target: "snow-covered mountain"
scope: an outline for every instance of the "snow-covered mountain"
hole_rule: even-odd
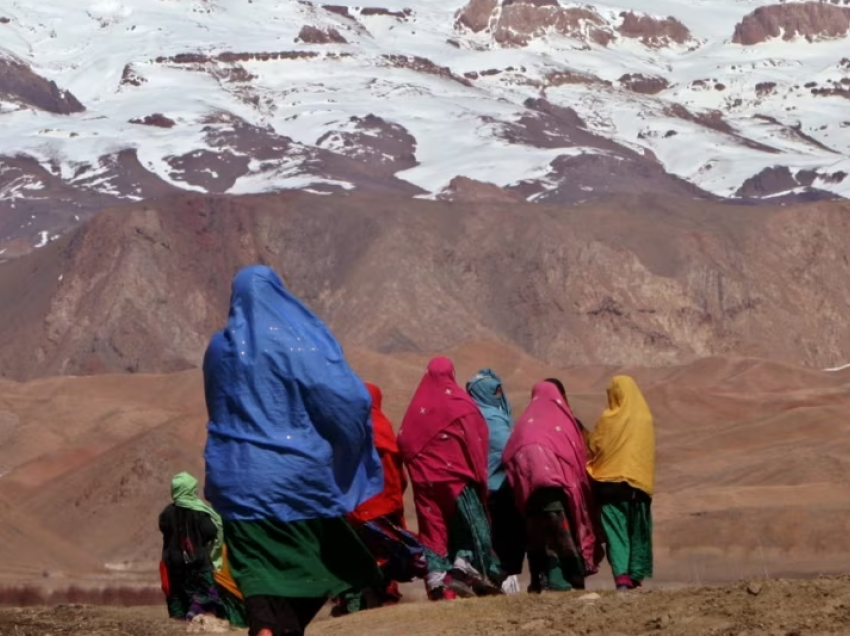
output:
[[[494,196],[566,204],[615,192],[642,191],[746,200],[847,196],[850,191],[850,7],[824,2],[770,4],[756,0],[603,0],[585,5],[553,0],[367,0],[375,5],[321,4],[305,0],[5,0],[0,13],[0,259],[47,242],[97,210],[113,204],[163,195],[180,189],[233,194],[294,188],[323,192],[354,189],[419,197]]]

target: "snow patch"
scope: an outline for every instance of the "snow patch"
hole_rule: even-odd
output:
[[[545,179],[552,159],[581,149],[544,149],[508,144],[480,121],[515,122],[527,99],[545,96],[552,104],[574,108],[591,131],[641,152],[651,151],[668,171],[720,196],[732,196],[746,179],[773,165],[825,173],[850,172],[850,127],[846,96],[812,93],[813,89],[840,89],[850,70],[837,62],[847,56],[847,42],[772,41],[746,49],[729,42],[735,25],[763,0],[597,0],[592,6],[616,27],[626,12],[676,18],[692,31],[694,43],[651,49],[635,39],[619,37],[607,47],[558,36],[535,39],[525,48],[497,48],[489,34],[465,34],[454,30],[454,13],[462,3],[420,0],[409,17],[365,16],[353,0],[343,0],[355,21],[308,3],[230,0],[213,2],[145,0],[44,1],[11,3],[1,55],[21,59],[63,89],[71,90],[88,110],[68,117],[24,108],[1,99],[4,155],[28,154],[65,181],[105,195],[121,196],[100,159],[133,148],[142,166],[169,185],[200,193],[205,189],[177,180],[166,159],[204,149],[217,153],[229,149],[210,147],[205,130],[210,118],[224,113],[311,146],[328,131],[350,129],[350,118],[372,114],[404,127],[417,139],[416,166],[396,175],[435,195],[458,174],[504,186],[530,179]],[[355,184],[312,173],[309,153],[297,151],[280,158],[273,170],[255,165],[228,190],[233,194],[325,185],[349,190]],[[24,175],[0,186],[0,200],[13,203],[38,197],[45,184]],[[622,89],[618,80],[629,73],[664,77],[671,87],[652,97]],[[304,25],[341,30],[350,44],[312,45],[294,42]],[[128,124],[156,112],[167,113],[177,124],[168,130]],[[850,180],[817,179],[814,187],[850,197]],[[428,61],[419,72],[390,62],[397,54]],[[560,71],[595,80],[549,85],[547,78]],[[412,7],[407,0],[382,0],[378,6],[397,13]],[[146,81],[121,84],[128,64]],[[221,61],[227,53],[254,53],[253,59]],[[174,62],[182,53],[218,59]],[[694,120],[670,114],[674,105],[685,107]],[[324,148],[343,151],[344,140],[330,138]],[[774,90],[759,95],[756,85],[774,82]],[[720,113],[714,127],[704,124],[711,111]],[[93,165],[92,171],[75,176],[76,166]],[[454,77],[436,70],[446,66]],[[464,73],[479,74],[467,82]],[[123,194],[136,201],[140,193]]]

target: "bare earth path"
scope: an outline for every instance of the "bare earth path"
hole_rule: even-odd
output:
[[[803,580],[775,580],[739,583],[724,587],[653,590],[627,594],[589,593],[548,594],[537,597],[527,595],[437,604],[412,603],[339,619],[318,619],[308,630],[308,636],[437,636],[647,636],[654,633],[669,636],[837,636],[847,634],[850,623],[850,577]],[[7,636],[164,636],[185,633],[185,625],[168,621],[163,608],[100,608],[81,606],[62,606],[54,608],[0,609],[0,634]]]

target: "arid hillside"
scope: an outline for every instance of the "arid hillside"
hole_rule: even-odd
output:
[[[850,372],[816,372],[781,364],[741,358],[713,358],[683,366],[660,369],[593,367],[554,368],[492,341],[469,344],[446,352],[457,362],[459,378],[466,379],[482,366],[492,366],[502,375],[516,411],[524,409],[534,381],[553,375],[563,378],[578,415],[590,427],[605,405],[604,388],[611,375],[622,370],[637,377],[656,416],[658,432],[658,485],[655,500],[657,580],[661,583],[701,583],[753,576],[842,572],[850,546],[850,443],[844,442],[850,435]],[[123,374],[0,383],[0,419],[4,424],[0,461],[5,471],[0,483],[0,501],[14,513],[0,517],[0,535],[16,538],[0,544],[0,559],[16,568],[2,571],[6,580],[40,579],[46,570],[52,580],[113,580],[154,582],[160,541],[156,517],[167,501],[171,475],[185,469],[202,477],[205,418],[200,371],[191,370],[163,375]],[[410,354],[384,355],[350,348],[349,356],[361,376],[384,387],[388,414],[398,423],[428,358]],[[602,573],[591,584],[604,587],[609,581]],[[20,535],[19,528],[32,528],[40,533]]]
[[[333,327],[361,376],[384,387],[388,414],[398,423],[429,357],[440,351],[454,358],[462,380],[484,366],[501,373],[516,411],[522,410],[533,382],[554,375],[563,378],[579,416],[590,426],[603,408],[605,383],[617,371],[635,374],[657,418],[659,457],[655,506],[658,576],[660,582],[706,582],[749,576],[840,571],[850,546],[850,419],[850,371],[820,371],[847,362],[850,332],[843,317],[850,315],[850,206],[839,201],[796,207],[741,207],[654,196],[619,197],[568,209],[470,196],[465,203],[386,198],[359,194],[319,196],[301,192],[242,197],[185,194],[106,211],[64,238],[0,267],[0,449],[0,551],[4,576],[15,579],[152,581],[160,543],[155,523],[173,473],[187,469],[202,477],[206,417],[198,365],[210,334],[225,323],[231,276],[246,263],[267,262]]]
[[[614,197],[599,203],[566,208],[485,200],[462,203],[421,201],[355,194],[328,196],[288,193],[235,198],[186,194],[106,211],[72,234],[24,258],[0,264],[0,374],[14,379],[113,372],[167,372],[197,367],[210,334],[224,323],[232,275],[244,264],[269,263],[283,275],[291,289],[315,309],[349,346],[385,354],[428,353],[484,339],[508,344],[557,367],[593,364],[657,366],[683,363],[713,355],[746,355],[820,368],[843,364],[850,349],[850,259],[850,205],[841,201],[794,207],[741,207],[654,196]]]

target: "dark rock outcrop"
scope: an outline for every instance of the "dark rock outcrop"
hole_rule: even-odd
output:
[[[59,114],[71,114],[85,111],[83,104],[69,91],[60,89],[54,81],[49,81],[35,73],[29,66],[22,62],[11,59],[0,58],[0,97],[11,102],[41,110]]]
[[[616,29],[592,6],[561,6],[557,0],[501,0],[470,0],[455,16],[455,27],[461,29],[467,29],[475,33],[490,31],[495,41],[504,46],[526,46],[530,40],[551,33],[606,46],[618,36],[640,40],[646,47],[659,48],[676,43],[681,44],[691,40],[691,33],[681,22],[671,17],[661,19],[632,12],[621,14],[624,22]]]
[[[608,44],[615,36],[613,29],[593,8],[583,7],[562,7],[550,0],[511,0],[503,3],[499,9],[498,0],[471,0],[468,4],[457,12],[455,23],[457,28],[465,28],[475,32],[490,30],[495,41],[502,46],[526,46],[531,39],[542,36],[549,32],[580,39],[587,39],[603,46]]]
[[[692,39],[689,29],[676,18],[670,17],[661,19],[646,15],[637,14],[633,12],[622,13],[623,23],[618,29],[619,33],[624,37],[640,40],[645,46],[653,48],[661,48],[673,44],[683,44]]]
[[[175,126],[176,122],[160,113],[155,113],[141,118],[137,118],[131,119],[129,123],[164,128],[171,128]]]
[[[147,82],[147,80],[138,73],[134,68],[132,64],[128,64],[123,68],[122,77],[120,83],[121,86],[133,86],[138,87]]]
[[[641,74],[626,74],[618,79],[621,85],[632,92],[649,95],[656,95],[669,87],[669,83],[665,78],[658,76],[645,76]]]
[[[480,32],[488,28],[493,17],[493,13],[498,5],[498,0],[470,0],[470,2],[456,13],[456,27],[463,27],[475,33]]]
[[[850,29],[850,9],[821,2],[793,2],[785,4],[778,4],[760,7],[746,16],[735,28],[732,42],[747,46],[758,44],[782,36],[785,41],[799,36],[811,41],[819,39],[845,37]]]
[[[385,54],[382,57],[388,64],[397,68],[404,68],[418,72],[432,75],[456,82],[471,88],[472,84],[468,79],[454,74],[449,67],[439,66],[429,59],[418,56],[406,55]]]
[[[789,168],[785,166],[768,167],[746,180],[736,191],[736,196],[748,198],[758,198],[772,195],[794,189],[800,185],[794,177]]]
[[[836,197],[830,193],[812,189],[818,179],[824,184],[834,184],[841,183],[849,175],[841,170],[834,173],[821,173],[815,170],[800,170],[794,175],[787,166],[775,166],[766,168],[748,179],[739,187],[735,194],[740,197],[748,198],[759,198],[771,196],[799,188],[807,188],[813,200],[821,200]]]
[[[321,148],[328,148],[335,152],[368,164],[373,168],[384,167],[391,173],[415,167],[418,163],[415,156],[416,139],[402,126],[372,114],[362,117],[350,117],[347,130],[330,131],[317,140],[316,145]]]
[[[346,44],[347,40],[341,35],[337,29],[331,27],[324,29],[320,29],[310,25],[304,25],[300,31],[295,41],[307,44],[329,44],[333,43],[342,44]]]

